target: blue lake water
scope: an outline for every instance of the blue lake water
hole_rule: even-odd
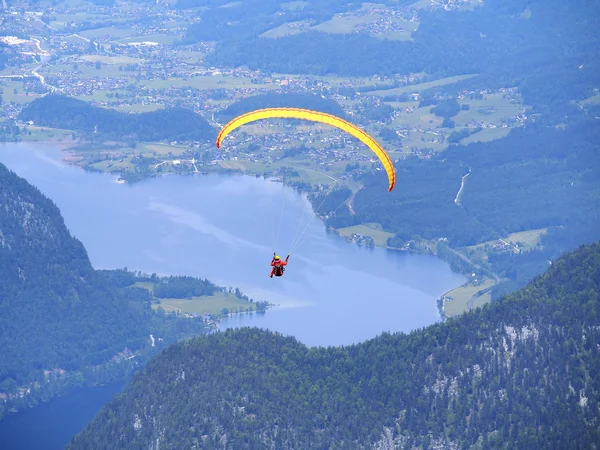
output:
[[[362,341],[386,331],[410,331],[439,321],[435,300],[444,292],[463,283],[464,277],[451,271],[445,262],[432,256],[359,247],[326,230],[321,220],[314,220],[311,206],[304,196],[278,183],[254,177],[217,175],[195,176],[166,176],[130,185],[116,183],[117,176],[91,173],[63,164],[60,150],[50,145],[20,143],[16,144],[0,144],[0,161],[35,186],[58,205],[72,234],[83,242],[95,268],[129,268],[150,273],[199,276],[225,286],[236,286],[255,300],[266,300],[277,305],[265,314],[236,316],[223,322],[221,327],[260,326],[294,336],[308,345],[344,345]],[[298,248],[293,252],[285,276],[278,279],[268,277],[273,250],[285,256],[293,246],[295,239],[305,227],[306,231]]]
[[[63,449],[73,436],[83,429],[93,418],[103,405],[124,388],[125,382],[117,382],[102,387],[77,389],[65,396],[56,398],[47,403],[43,403],[35,407],[9,416],[0,423],[0,450],[56,450]]]

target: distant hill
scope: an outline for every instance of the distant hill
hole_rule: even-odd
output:
[[[124,393],[109,403],[69,446],[70,450],[94,448],[188,448],[225,449],[258,448],[297,449],[303,448],[376,449],[408,448],[487,449],[593,449],[600,443],[600,356],[600,242],[561,257],[549,270],[526,287],[495,304],[409,334],[385,334],[360,344],[343,347],[309,348],[290,337],[262,330],[247,328],[223,332],[174,345],[152,360],[144,370],[138,373]]]
[[[109,109],[93,106],[86,102],[61,95],[48,95],[33,101],[20,112],[19,119],[25,121],[32,121],[37,125],[78,131],[88,133],[96,133],[107,138],[120,139],[133,139],[139,141],[181,140],[212,141],[216,136],[216,130],[201,116],[190,110],[179,108],[171,108],[137,114],[130,114]]]
[[[182,337],[207,331],[202,323],[194,320],[181,320],[151,311],[148,291],[144,289],[121,289],[115,276],[109,277],[106,272],[95,271],[81,242],[71,236],[56,205],[27,182],[0,163],[0,420],[8,408],[22,408],[49,398],[71,387],[83,384],[92,385],[123,377],[152,353]]]
[[[257,109],[275,107],[283,107],[311,109],[345,118],[345,114],[342,108],[335,100],[325,99],[319,96],[312,94],[263,94],[249,97],[241,100],[231,105],[220,112],[220,118],[224,121],[228,121],[239,115]]]
[[[290,73],[320,75],[335,74],[341,76],[387,76],[423,72],[438,77],[477,73],[481,76],[466,81],[462,87],[485,89],[517,86],[525,98],[525,102],[548,116],[564,118],[577,113],[578,105],[570,102],[590,97],[592,89],[598,87],[598,72],[600,65],[600,39],[597,32],[600,7],[598,3],[584,0],[488,0],[469,10],[448,11],[443,8],[419,9],[415,12],[419,25],[411,40],[401,41],[377,38],[366,33],[329,33],[313,30],[297,34],[293,33],[274,39],[259,37],[262,33],[286,23],[310,19],[314,23],[330,20],[335,13],[359,9],[362,2],[334,1],[307,2],[302,9],[283,8],[278,2],[243,2],[237,7],[208,9],[202,12],[202,22],[188,27],[186,42],[217,40],[216,51],[207,56],[207,63],[217,67],[234,67],[245,66],[268,73]],[[200,0],[179,0],[178,5],[199,6]],[[380,1],[392,7],[407,6],[407,2]]]

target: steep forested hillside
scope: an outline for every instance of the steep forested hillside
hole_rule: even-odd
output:
[[[125,360],[136,351],[164,345],[182,336],[204,332],[204,327],[200,322],[179,320],[152,312],[148,292],[143,289],[120,289],[103,274],[93,269],[83,244],[70,235],[56,205],[35,188],[0,164],[0,346],[2,353],[0,360],[0,419],[6,408],[25,406],[50,397],[70,385],[96,382],[127,373],[128,368],[140,359],[131,358],[119,366],[119,361]],[[100,366],[114,363],[118,366],[110,369],[110,376]],[[156,336],[156,344],[151,340],[150,333]]]
[[[492,232],[500,236],[523,230],[588,222],[600,223],[600,158],[596,143],[600,137],[600,122],[596,120],[577,122],[565,128],[551,128],[541,125],[514,130],[507,138],[486,143],[475,143],[464,146],[452,146],[444,153],[427,161],[412,158],[397,165],[397,188],[390,194],[383,189],[388,181],[378,173],[364,176],[364,187],[356,196],[354,203],[355,216],[343,209],[330,221],[335,227],[374,221],[381,223],[385,229],[396,232],[399,239],[408,239],[417,234],[428,239],[446,237],[455,245],[469,245],[489,239]],[[463,176],[469,172],[459,206],[454,202]]]
[[[48,95],[32,102],[19,114],[19,119],[25,121],[32,121],[37,125],[79,131],[117,139],[124,139],[129,138],[141,141],[174,140],[191,140],[206,141],[213,140],[216,136],[216,130],[201,116],[192,111],[181,108],[172,108],[137,114],[131,114],[93,106],[86,102],[61,95]]]
[[[174,345],[150,362],[146,369],[137,374],[125,393],[107,405],[92,422],[69,446],[70,450],[93,448],[228,448],[276,448],[280,449],[321,448],[358,448],[589,449],[599,448],[600,434],[600,242],[564,256],[528,286],[495,304],[409,334],[386,334],[360,344],[344,347],[308,348],[292,338],[256,329],[231,330]]]

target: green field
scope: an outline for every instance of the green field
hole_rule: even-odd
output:
[[[372,22],[373,22],[380,16],[362,15],[364,16],[348,15],[336,15],[331,19],[312,27],[313,30],[334,34],[345,34],[352,33],[355,26]]]
[[[274,39],[290,35],[299,34],[303,33],[307,31],[310,25],[310,21],[306,20],[304,21],[290,22],[282,24],[261,34],[260,37],[266,38],[270,38]]]
[[[364,13],[366,8],[376,6],[376,4],[364,3],[363,9],[355,13],[351,13],[337,14],[331,19],[314,26],[310,29],[332,34],[349,34],[358,31],[363,32],[367,32],[373,36],[393,40],[410,40],[412,32],[418,28],[419,23],[406,20],[388,15],[382,8],[378,10],[382,12]]]
[[[156,33],[158,34],[153,34],[137,36],[129,37],[124,38],[117,41],[119,43],[125,44],[143,42],[155,42],[161,45],[169,45],[177,40],[176,36],[173,36],[162,33]]]
[[[508,135],[512,129],[511,127],[502,128],[501,126],[497,128],[485,128],[461,140],[460,143],[464,145],[475,142],[485,142],[490,141],[508,136]]]
[[[153,88],[158,89],[163,88],[188,86],[199,89],[237,89],[241,88],[260,89],[276,89],[280,86],[273,84],[252,84],[250,79],[226,76],[222,75],[206,76],[196,75],[186,79],[172,78],[165,80],[157,80],[145,81],[144,85],[149,88]]]
[[[521,243],[524,245],[521,250],[528,250],[536,247],[539,245],[541,236],[547,232],[547,228],[543,228],[541,229],[537,229],[519,232],[513,233],[509,235],[505,240],[512,243]]]
[[[387,246],[387,242],[388,238],[393,237],[394,233],[387,232],[381,229],[381,225],[377,223],[368,223],[364,224],[358,225],[338,229],[339,234],[346,237],[355,234],[361,234],[365,236],[369,236],[373,238],[376,246],[380,246],[384,247]]]
[[[461,314],[469,310],[468,303],[470,299],[480,291],[491,287],[495,284],[493,279],[485,278],[483,283],[477,286],[470,285],[462,286],[448,292],[443,296],[448,297],[452,297],[452,300],[444,302],[444,311],[447,316],[453,316]],[[489,292],[477,297],[473,302],[473,307],[481,306],[491,300],[491,294]]]
[[[147,62],[143,59],[124,56],[118,56],[96,55],[84,55],[79,58],[87,61],[94,62],[99,61],[106,64],[141,64]]]
[[[59,129],[45,128],[33,126],[28,126],[22,131],[21,138],[24,141],[49,141],[51,140],[59,142],[63,141],[70,144],[72,136],[72,131]]]
[[[375,95],[379,96],[394,95],[406,93],[420,92],[435,87],[447,85],[478,76],[478,74],[469,74],[463,75],[449,77],[427,82],[403,86],[391,89],[387,89],[368,92],[368,95]]]
[[[194,297],[190,300],[186,299],[160,299],[160,303],[151,305],[153,309],[162,309],[168,312],[179,311],[183,313],[196,313],[201,315],[206,314],[220,315],[223,309],[226,308],[231,312],[238,312],[250,310],[255,310],[255,304],[238,298],[233,294],[219,292],[212,296],[208,296]]]
[[[26,94],[24,87],[23,81],[12,81],[12,79],[0,79],[0,89],[2,89],[2,101],[5,103],[14,102],[18,104],[24,104],[29,103],[39,97],[39,95],[34,93]]]
[[[586,99],[579,102],[582,105],[599,105],[600,103],[600,93],[596,93],[596,94]]]
[[[79,33],[79,34],[88,38],[99,39],[97,38],[107,37],[107,36],[115,40],[124,38],[132,36],[136,32],[131,28],[118,28],[114,26],[109,27],[101,28],[86,30]]]
[[[160,156],[167,156],[170,151],[174,156],[182,154],[187,148],[186,147],[166,144],[158,143],[147,143],[138,145],[136,149],[136,153],[142,153],[146,152]]]

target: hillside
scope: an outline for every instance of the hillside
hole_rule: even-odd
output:
[[[86,102],[61,95],[49,95],[35,100],[24,108],[18,118],[23,121],[33,121],[35,125],[98,134],[107,138],[118,139],[134,139],[139,141],[184,140],[211,141],[216,137],[216,130],[201,116],[190,110],[179,108],[169,108],[156,111],[137,114],[130,114],[109,109],[93,106]]]
[[[131,382],[124,394],[110,402],[81,434],[72,439],[69,450],[93,448],[362,448],[477,448],[592,449],[600,442],[599,422],[600,378],[600,242],[561,257],[547,272],[522,289],[489,306],[409,334],[385,334],[360,344],[345,347],[309,348],[290,337],[256,329],[232,330],[176,344],[151,361]]]
[[[7,409],[29,406],[77,385],[99,383],[124,376],[141,361],[159,348],[180,338],[205,331],[202,322],[181,320],[152,312],[148,292],[143,289],[121,289],[102,272],[95,271],[81,242],[71,236],[56,205],[27,182],[0,164],[0,281],[0,347],[3,353],[0,362],[0,420]],[[156,335],[156,344],[152,341],[151,334]]]
[[[558,107],[576,110],[575,105],[568,106],[569,100],[586,98],[593,87],[597,87],[598,45],[598,3],[577,0],[567,3],[557,0],[489,0],[474,9],[448,12],[443,8],[418,11],[419,25],[410,40],[400,41],[378,38],[364,33],[342,34],[326,33],[314,28],[272,39],[260,37],[262,33],[281,24],[309,20],[313,24],[331,19],[332,15],[345,9],[358,10],[362,2],[342,5],[336,1],[309,2],[305,8],[276,12],[279,2],[246,2],[235,8],[215,8],[203,14],[203,23],[189,26],[187,41],[217,40],[216,51],[209,56],[209,63],[216,66],[246,66],[266,72],[322,75],[369,76],[375,74],[392,77],[398,74],[424,72],[441,77],[472,73],[481,75],[466,84],[483,88],[517,85],[523,93],[527,104],[539,104],[543,113],[564,116]],[[380,1],[390,7],[407,6],[405,2]],[[182,7],[194,0],[177,2]]]

